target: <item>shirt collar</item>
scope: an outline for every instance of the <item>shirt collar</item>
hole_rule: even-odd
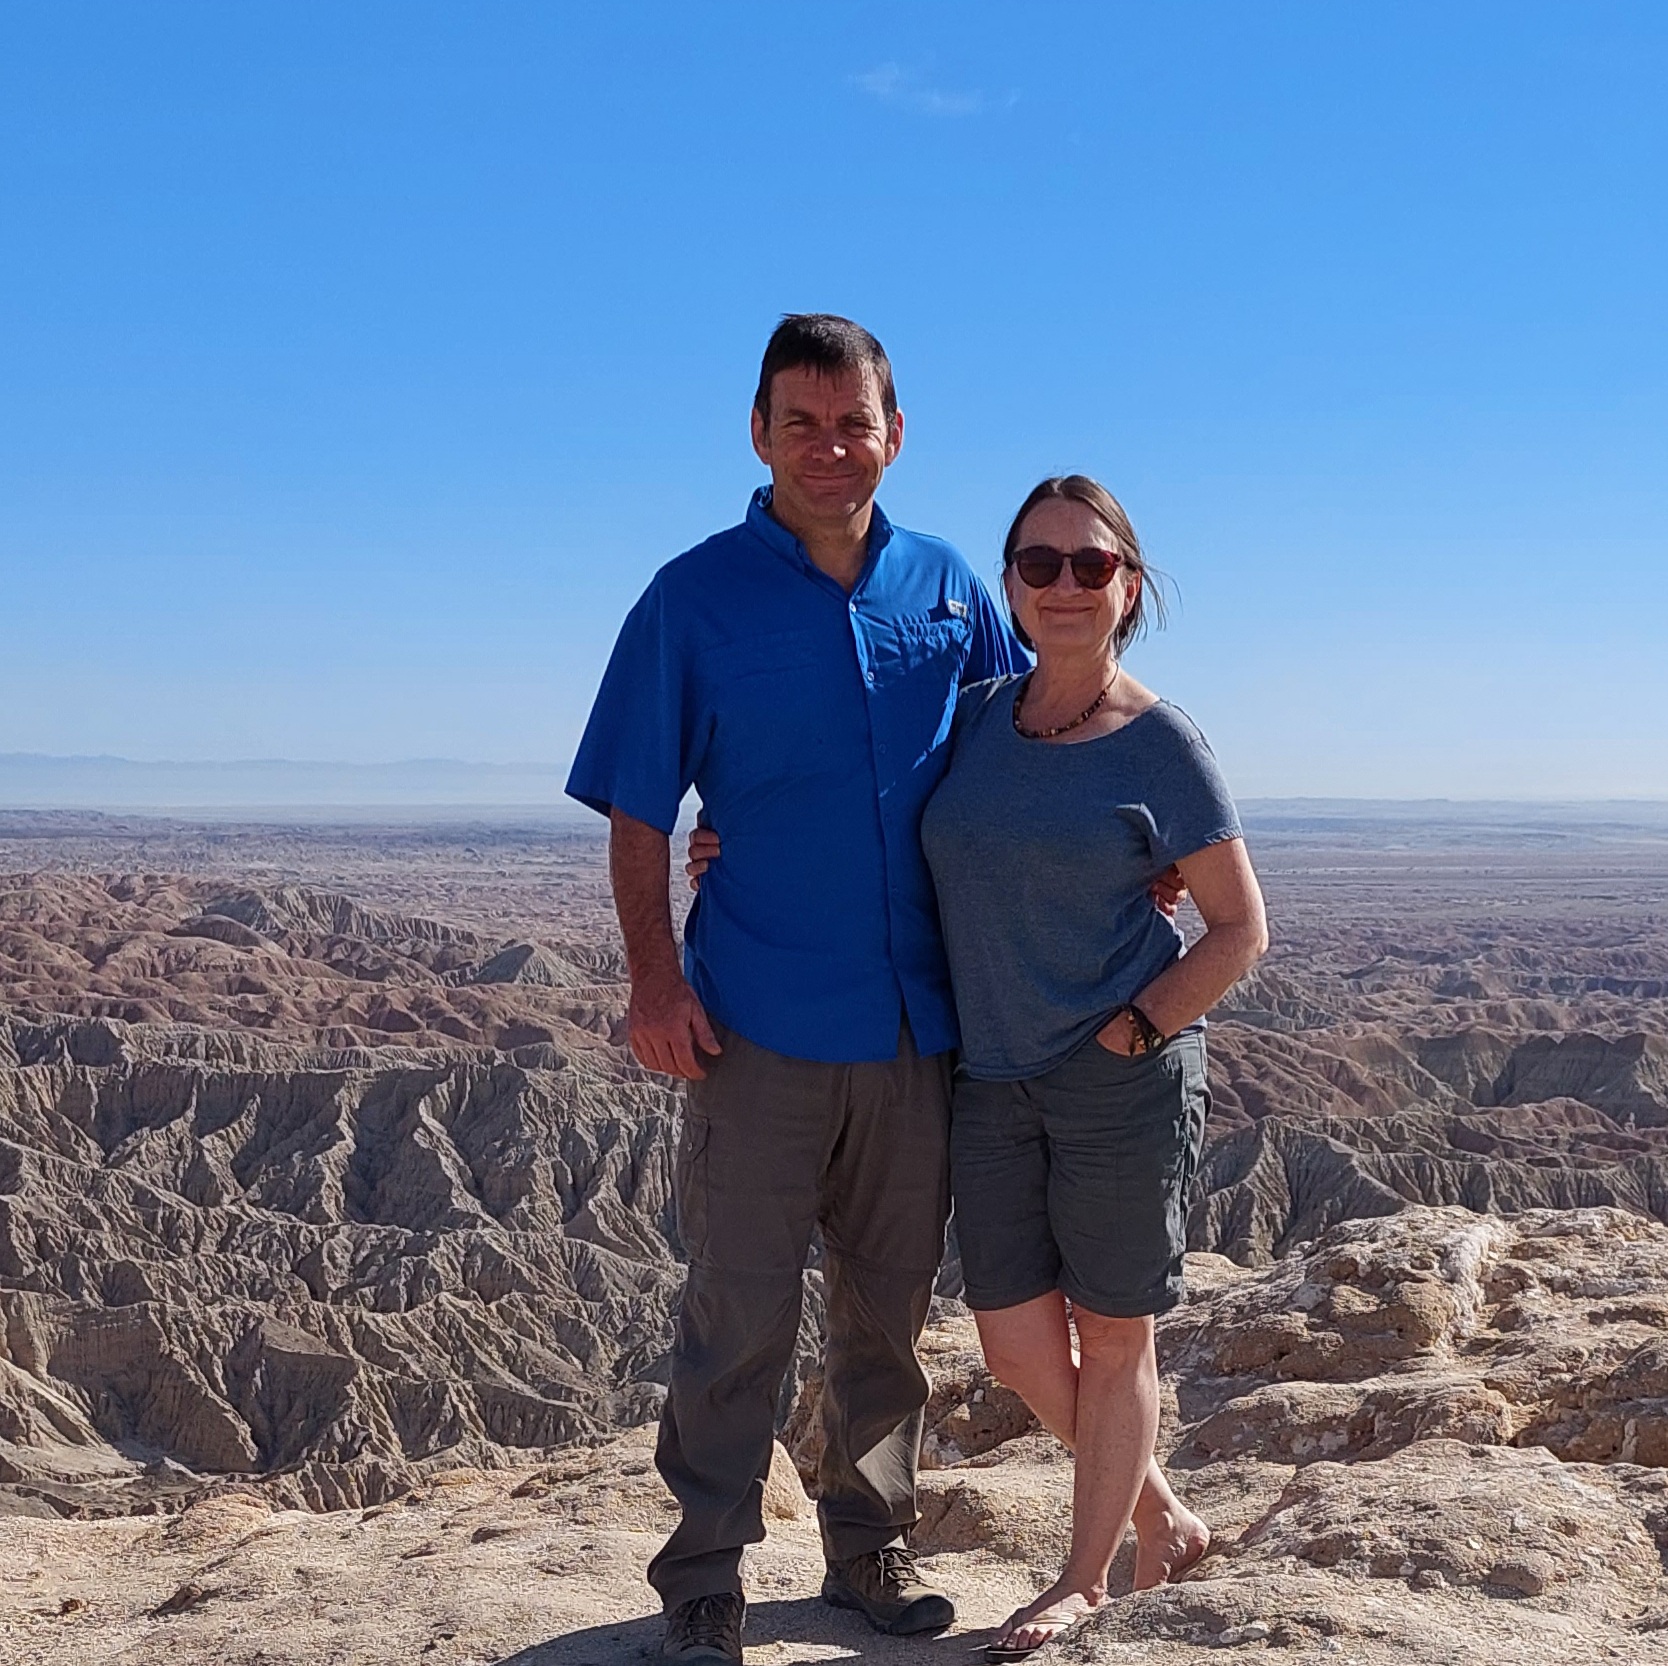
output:
[[[769,513],[773,488],[766,486],[755,491],[748,507],[746,521],[749,530],[778,555],[813,573],[820,572],[811,561],[800,540]],[[872,570],[877,559],[892,539],[893,527],[877,503],[872,508],[867,555],[859,586]]]

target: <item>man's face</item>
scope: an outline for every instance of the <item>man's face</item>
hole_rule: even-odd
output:
[[[866,365],[861,371],[824,375],[806,366],[779,371],[772,380],[768,426],[755,408],[751,419],[755,451],[772,473],[775,512],[788,524],[833,525],[847,522],[871,502],[884,470],[900,454],[903,432],[902,412],[886,419],[875,372]]]

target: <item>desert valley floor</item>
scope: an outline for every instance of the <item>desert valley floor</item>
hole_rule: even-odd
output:
[[[401,826],[0,812],[0,1663],[82,1666],[602,1666],[652,1657],[658,1638],[640,1569],[669,1521],[649,1456],[681,1255],[669,1190],[679,1099],[622,1049],[625,989],[598,834],[576,823],[506,815]],[[1187,1580],[1120,1600],[1052,1653],[1067,1660],[1176,1662],[1257,1656],[1350,1663],[1668,1661],[1668,816],[1660,809],[1260,805],[1247,818],[1275,929],[1271,955],[1212,1020],[1213,1122],[1191,1226],[1191,1298],[1160,1324],[1167,1464],[1217,1542]],[[925,1347],[934,1380],[919,1545],[962,1606],[957,1631],[931,1643],[884,1640],[818,1603],[815,1521],[797,1471],[813,1459],[820,1285],[814,1264],[768,1497],[772,1537],[750,1560],[749,1660],[964,1660],[987,1628],[1044,1581],[1061,1553],[1071,1462],[980,1367],[951,1242]]]

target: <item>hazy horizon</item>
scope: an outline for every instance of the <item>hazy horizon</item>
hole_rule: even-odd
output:
[[[454,758],[408,758],[369,763],[295,759],[133,759],[116,756],[0,753],[0,812],[113,812],[175,814],[222,812],[435,811],[449,818],[473,812],[530,813],[600,825],[600,817],[564,795],[567,762],[494,763]],[[1498,814],[1561,814],[1582,822],[1610,812],[1668,826],[1668,798],[1605,796],[1579,797],[1459,795],[1252,795],[1240,796],[1241,807],[1262,819],[1279,815],[1284,806],[1305,817],[1371,814],[1388,818],[1426,814],[1488,819]]]

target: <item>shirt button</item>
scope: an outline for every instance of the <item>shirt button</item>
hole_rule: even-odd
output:
[[[848,605],[848,609],[853,615],[858,611],[858,605],[853,599]]]
[[[872,671],[866,672],[866,681],[868,684],[873,685],[875,681],[875,675]]]

